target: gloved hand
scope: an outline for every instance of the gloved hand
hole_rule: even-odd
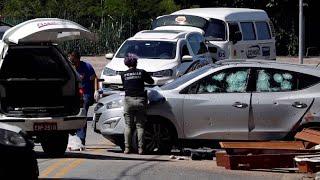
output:
[[[94,92],[94,98],[96,102],[98,102],[100,98],[103,93],[103,90],[101,89],[97,90]]]

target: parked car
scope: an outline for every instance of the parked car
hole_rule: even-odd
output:
[[[123,43],[117,51],[114,57],[112,53],[105,56],[110,59],[112,58],[111,62],[106,65],[101,75],[101,79],[104,79],[103,86],[105,96],[106,95],[116,93],[114,92],[123,90],[123,87],[120,74],[129,68],[124,64],[124,57],[129,53],[134,53],[139,57],[137,67],[145,70],[152,76],[155,81],[154,85],[160,86],[173,80],[182,75],[207,64],[213,63],[207,48],[204,43],[204,38],[200,33],[196,32],[172,31],[154,31],[146,30],[137,33],[135,36],[130,38]]]
[[[149,105],[147,113],[148,120],[145,126],[145,147],[148,152],[156,150],[168,152],[173,145],[181,144],[198,145],[202,141],[207,146],[211,145],[213,140],[274,140],[290,138],[303,127],[320,128],[320,72],[317,68],[304,65],[287,64],[261,60],[225,60],[212,65],[208,65],[181,77],[163,86],[157,92],[167,100],[163,103]],[[95,109],[94,121],[96,128],[102,135],[118,145],[122,146],[123,141],[119,140],[124,131],[124,122],[122,104],[123,97],[118,94],[100,100]]]
[[[168,15],[160,16],[153,21],[152,25],[152,29],[157,30],[177,30],[194,31],[202,33],[205,37],[208,47],[213,59],[217,60],[228,59],[246,59],[255,58],[271,60],[276,60],[275,35],[273,26],[267,14],[264,10],[243,8],[193,8],[191,9],[183,9]]]
[[[45,152],[54,155],[59,155],[64,154],[68,141],[68,134],[84,126],[86,122],[86,116],[80,104],[82,97],[79,77],[75,70],[62,52],[58,49],[56,44],[66,40],[83,38],[94,39],[93,35],[89,30],[74,22],[66,20],[53,18],[40,18],[27,21],[10,28],[5,31],[0,42],[0,53],[1,57],[0,74],[0,122],[2,122],[17,126],[27,132],[29,136],[35,136],[40,142]]]
[[[26,134],[18,127],[9,125],[4,123],[0,123],[0,160],[1,158],[0,167],[0,179],[23,179],[34,180],[38,179],[39,173],[38,165],[35,152],[33,151],[34,146],[33,142],[28,139]]]

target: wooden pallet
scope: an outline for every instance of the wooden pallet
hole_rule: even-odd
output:
[[[315,154],[320,150],[308,149],[316,144],[320,144],[320,131],[305,129],[298,133],[294,138],[302,140],[304,141],[276,141],[254,142],[220,142],[221,148],[225,149],[225,152],[216,152],[216,157],[217,165],[225,167],[227,169],[237,169],[241,170],[256,169],[286,168],[292,168],[297,166],[301,166],[301,169],[308,169],[300,171],[310,171],[315,170],[319,166],[314,163],[297,163],[293,160],[295,156]]]
[[[226,155],[225,154],[223,158],[217,158],[217,165],[223,166],[227,169],[236,170],[241,170],[258,169],[262,169],[283,168],[291,168],[295,167],[294,157],[302,154],[298,154],[294,153],[295,154],[268,154],[246,155]]]
[[[304,173],[314,173],[320,171],[320,154],[315,154],[311,155],[297,156],[293,159],[295,160],[299,170],[299,172]]]
[[[315,130],[306,128],[304,129],[300,132],[298,132],[295,136],[295,138],[301,140],[309,142],[316,144],[320,144],[320,131]]]

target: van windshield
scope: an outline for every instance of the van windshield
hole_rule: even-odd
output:
[[[174,59],[176,55],[176,42],[160,41],[147,41],[127,40],[122,46],[116,56],[118,58],[124,58],[128,53],[132,53],[136,54],[139,58],[152,59]]]
[[[226,27],[224,22],[220,20],[212,18],[209,20],[206,19],[198,16],[188,15],[166,15],[168,16],[163,16],[153,21],[152,25],[152,29],[154,29],[158,27],[167,26],[187,26],[196,27],[202,29],[205,33],[204,37],[205,36],[207,40],[214,41],[225,41],[226,39]]]

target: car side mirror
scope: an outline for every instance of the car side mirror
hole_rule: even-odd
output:
[[[231,34],[230,39],[230,41],[234,42],[232,43],[235,44],[239,41],[242,40],[242,33],[239,31],[237,31],[233,34]]]
[[[112,53],[107,53],[109,54],[105,54],[105,58],[108,60],[111,60],[113,58],[114,54]]]
[[[181,62],[183,63],[184,62],[192,62],[193,60],[192,56],[188,55],[184,55],[182,58]]]

